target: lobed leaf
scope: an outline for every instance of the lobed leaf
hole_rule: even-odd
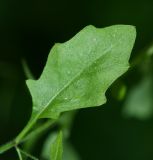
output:
[[[136,34],[134,26],[124,25],[114,25],[116,26],[107,27],[102,29],[98,29],[93,26],[88,26],[86,27],[70,40],[68,42],[61,44],[55,44],[50,53],[45,67],[43,72],[41,76],[38,80],[28,80],[27,85],[29,89],[32,96],[33,104],[33,112],[32,117],[43,118],[57,118],[61,112],[82,108],[97,106],[104,104],[106,102],[105,93],[109,86],[130,67],[128,62],[130,55],[135,39]]]

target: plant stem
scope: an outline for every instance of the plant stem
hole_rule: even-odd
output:
[[[0,147],[0,154],[1,154],[10,149],[16,145],[14,141],[11,141],[1,146]]]
[[[53,124],[54,125],[56,121],[54,120],[50,120],[48,121],[43,125],[30,133],[24,138],[19,142],[22,143],[28,140],[29,139],[30,139],[39,134],[48,129],[51,129],[48,127],[52,126],[53,128]]]
[[[8,143],[7,142],[4,146],[0,147],[0,153],[3,153],[8,150],[12,148],[13,147],[17,146],[26,135],[31,129],[37,121],[39,116],[39,114],[37,115],[35,115],[31,117],[31,118],[25,127],[16,138],[14,143],[14,140],[12,143],[12,141]]]
[[[20,152],[26,156],[33,160],[39,160],[39,159],[26,152],[21,149],[20,148]]]
[[[23,160],[22,157],[20,150],[17,146],[15,148],[17,152],[19,159],[19,160]]]
[[[36,118],[32,118],[21,132],[16,138],[15,140],[16,144],[19,144],[21,140],[25,137],[28,132],[29,132],[36,122],[37,121]]]
[[[1,154],[14,147],[18,144],[22,143],[33,137],[42,132],[48,129],[49,129],[49,127],[54,125],[56,121],[54,120],[50,120],[48,121],[44,124],[35,130],[28,134],[25,138],[20,138],[25,136],[24,135],[32,128],[30,128],[28,126],[28,131],[27,129],[23,131],[18,140],[20,140],[19,142],[15,140],[16,141],[12,141],[5,144],[0,147],[0,154]]]
[[[28,65],[26,60],[23,58],[21,62],[22,62],[22,66],[26,77],[28,79],[35,79],[35,78],[30,69]]]

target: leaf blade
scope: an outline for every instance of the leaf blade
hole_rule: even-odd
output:
[[[51,159],[49,160],[62,160],[63,151],[62,138],[62,132],[59,132],[55,140],[51,145]]]
[[[117,26],[107,27],[103,29],[97,29],[93,26],[89,26],[84,29],[73,38],[67,42],[63,44],[56,44],[51,51],[49,55],[47,63],[45,68],[41,76],[37,81],[33,80],[28,80],[27,83],[29,89],[32,95],[33,103],[33,113],[37,115],[39,114],[38,118],[45,118],[43,117],[53,118],[57,118],[61,112],[75,109],[101,105],[106,102],[105,93],[108,87],[120,76],[128,69],[128,62],[135,38],[135,28],[131,26],[121,25],[115,25]],[[96,88],[103,88],[101,90]],[[94,80],[97,83],[93,83]],[[97,80],[94,78],[95,76]]]

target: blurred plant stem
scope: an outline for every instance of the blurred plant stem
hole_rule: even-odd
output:
[[[26,152],[21,149],[19,149],[20,153],[24,154],[27,158],[28,157],[33,160],[39,160],[39,159],[30,154]]]
[[[20,150],[17,146],[15,148],[19,158],[19,160],[23,160],[22,157]]]
[[[20,144],[32,138],[38,134],[39,134],[44,131],[48,129],[51,129],[49,128],[54,126],[52,125],[54,125],[56,121],[54,120],[48,120],[45,124],[39,127],[35,130],[30,132],[26,137],[25,135],[25,139],[24,137],[20,142],[16,144],[16,142],[14,140],[7,143],[0,147],[0,154],[1,154],[5,152],[13,147],[15,147]]]
[[[24,72],[25,75],[27,79],[35,79],[35,78],[30,69],[28,65],[26,60],[23,58],[21,61]]]

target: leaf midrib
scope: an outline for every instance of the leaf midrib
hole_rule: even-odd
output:
[[[78,71],[78,75],[77,73],[68,83],[65,83],[67,84],[63,86],[50,100],[42,109],[39,113],[38,116],[39,117],[45,110],[53,101],[58,95],[62,92],[72,83],[79,77],[82,73],[94,63],[104,56],[106,54],[113,48],[117,45],[112,46],[114,45],[111,45],[110,48],[106,49],[102,55],[101,55],[93,61],[90,63],[79,72]]]

